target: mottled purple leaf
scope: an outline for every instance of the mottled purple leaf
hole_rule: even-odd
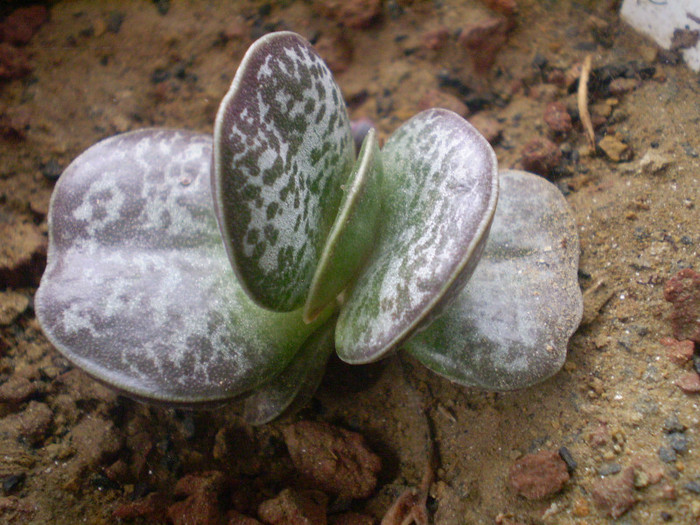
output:
[[[247,52],[219,109],[214,130],[214,165],[212,180],[217,215],[228,254],[242,285],[254,301],[267,308],[279,311],[288,311],[304,305],[319,258],[342,196],[341,186],[351,171],[354,161],[354,146],[344,102],[330,71],[308,42],[294,33],[280,32],[266,35],[254,43]]]
[[[66,357],[93,376],[135,397],[185,404],[216,401],[236,396],[261,384],[283,368],[315,327],[303,324],[300,311],[278,315],[255,306],[237,284],[226,255],[215,219],[210,189],[211,137],[184,131],[145,130],[112,137],[88,149],[65,170],[55,188],[49,214],[49,261],[35,300],[37,316],[49,339]]]
[[[577,228],[567,203],[557,188],[539,176],[519,171],[502,171],[500,181],[500,196],[489,239],[482,258],[471,279],[453,305],[427,329],[406,343],[405,348],[432,370],[458,383],[493,390],[507,390],[526,387],[550,377],[560,369],[565,360],[568,341],[581,320],[583,303],[577,277],[579,250]]]
[[[432,319],[455,297],[473,271],[484,245],[497,201],[497,172],[495,155],[488,143],[470,124],[456,114],[446,110],[432,109],[419,114],[400,127],[389,139],[382,151],[384,170],[383,204],[378,239],[368,262],[347,295],[347,300],[340,313],[336,334],[337,352],[342,359],[351,363],[362,363],[379,359]]]

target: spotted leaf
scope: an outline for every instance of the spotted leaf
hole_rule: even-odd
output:
[[[421,327],[430,322],[459,291],[473,271],[484,245],[497,201],[497,172],[495,154],[485,139],[466,121],[451,111],[434,109],[419,114],[400,127],[389,139],[382,151],[384,174],[381,225],[376,244],[368,262],[347,295],[347,299],[340,313],[336,334],[336,345],[339,356],[350,363],[362,363],[379,359]]]
[[[255,302],[267,308],[279,311],[290,311],[304,304],[327,236],[333,223],[342,195],[341,187],[352,169],[354,158],[354,145],[344,101],[329,69],[307,41],[294,33],[280,32],[267,35],[255,42],[247,52],[219,109],[214,129],[214,162],[212,176],[213,191],[219,223],[228,255],[243,287]]]
[[[179,404],[205,403],[233,397],[256,387],[285,367],[302,343],[318,325],[304,325],[300,311],[282,314],[273,313],[255,306],[237,284],[221,241],[213,209],[209,182],[212,142],[208,136],[183,131],[145,130],[112,137],[88,149],[65,170],[55,188],[50,207],[48,264],[35,300],[37,316],[49,339],[66,357],[93,376],[133,396]]]
[[[471,279],[453,305],[427,329],[406,343],[405,348],[432,370],[462,384],[493,390],[508,390],[526,387],[550,377],[560,369],[565,360],[567,343],[581,320],[583,304],[577,278],[579,245],[576,225],[568,206],[558,189],[541,177],[520,171],[505,171],[501,173],[499,203],[484,254]]]

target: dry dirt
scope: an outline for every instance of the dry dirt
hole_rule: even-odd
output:
[[[169,506],[175,482],[187,473],[218,469],[232,482],[231,496],[220,505],[255,516],[255,504],[295,484],[295,475],[281,435],[288,419],[259,428],[245,426],[235,405],[213,412],[187,412],[144,406],[115,395],[72,367],[45,341],[30,305],[40,271],[52,177],[92,143],[116,133],[149,126],[182,127],[210,133],[215,111],[248,44],[266,31],[289,28],[315,40],[337,74],[353,118],[372,118],[384,137],[439,93],[467,103],[469,113],[496,128],[495,148],[501,167],[522,167],[524,146],[535,137],[549,137],[565,153],[549,175],[566,195],[581,230],[580,283],[586,294],[587,322],[571,339],[567,364],[556,377],[525,391],[496,394],[457,386],[434,375],[402,354],[375,365],[353,368],[334,361],[314,401],[294,419],[323,420],[360,433],[383,461],[377,488],[369,499],[331,502],[331,514],[349,508],[379,519],[403,489],[420,484],[433,442],[439,464],[427,504],[433,520],[445,524],[593,524],[613,521],[591,496],[598,482],[623,476],[615,471],[635,468],[629,509],[617,523],[697,523],[700,518],[700,395],[684,393],[675,383],[693,367],[671,361],[661,340],[672,335],[662,285],[681,268],[698,268],[700,239],[700,86],[698,76],[619,22],[613,2],[521,0],[508,37],[486,73],[455,35],[472,23],[494,15],[482,2],[385,0],[379,17],[364,27],[347,29],[316,11],[318,2],[295,0],[275,2],[215,0],[132,1],[76,0],[50,3],[49,18],[24,48],[33,69],[26,77],[0,82],[0,237],[2,256],[19,266],[0,281],[0,471],[0,523],[115,523],[114,510],[147,494],[160,492]],[[561,493],[530,502],[508,488],[509,468],[524,454],[564,447],[576,464]],[[572,70],[590,53],[601,87],[591,98],[598,140],[608,134],[629,147],[620,162],[589,150],[577,116]],[[542,118],[551,101],[562,101],[573,116],[573,130],[556,137]],[[633,80],[625,93],[610,94],[605,87],[621,66]],[[157,514],[123,520],[127,523],[154,523]]]

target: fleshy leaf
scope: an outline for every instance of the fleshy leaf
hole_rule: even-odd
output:
[[[576,225],[567,203],[557,188],[539,176],[519,171],[502,171],[501,175],[499,203],[484,254],[470,281],[452,306],[428,328],[406,343],[405,348],[430,369],[458,383],[493,390],[508,390],[526,387],[550,377],[560,369],[565,360],[567,343],[581,320],[583,303],[577,277],[579,244]]]
[[[334,348],[333,344],[335,323],[335,317],[325,323],[326,324],[311,335],[304,343],[291,362],[280,374],[270,381],[257,389],[245,399],[244,408],[244,418],[253,425],[262,425],[279,417],[283,414],[292,413],[306,405],[313,396],[323,377],[328,359]]]
[[[355,168],[345,184],[345,193],[338,213],[322,253],[305,306],[305,319],[309,321],[315,318],[327,304],[333,301],[357,273],[371,250],[376,234],[377,223],[381,206],[382,163],[375,132],[373,128],[366,136],[362,145]]]
[[[236,282],[221,241],[213,209],[210,189],[211,137],[184,131],[145,130],[112,137],[88,149],[65,170],[54,190],[49,215],[49,243],[48,264],[35,298],[37,317],[50,340],[66,357],[93,376],[133,396],[182,404],[207,403],[236,396],[261,384],[284,368],[301,344],[318,325],[304,325],[300,311],[281,315],[256,307]]]
[[[341,310],[336,333],[336,347],[340,358],[351,363],[363,363],[379,359],[432,319],[461,289],[475,267],[485,242],[496,205],[498,191],[496,157],[487,141],[464,119],[447,110],[433,109],[420,113],[400,127],[389,139],[382,151],[384,173],[381,227],[376,244],[368,262],[348,293],[346,302]]]
[[[319,258],[342,196],[341,187],[352,169],[354,161],[354,145],[344,101],[330,71],[308,42],[294,33],[280,32],[267,35],[256,41],[247,52],[219,109],[214,129],[214,162],[212,180],[217,217],[228,255],[242,285],[254,301],[267,308],[279,311],[289,311],[304,305]]]

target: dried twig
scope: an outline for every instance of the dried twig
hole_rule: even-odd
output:
[[[588,108],[588,82],[591,69],[592,61],[591,55],[587,55],[584,60],[580,75],[577,96],[577,102],[580,119],[590,146],[595,149],[595,136]]]

